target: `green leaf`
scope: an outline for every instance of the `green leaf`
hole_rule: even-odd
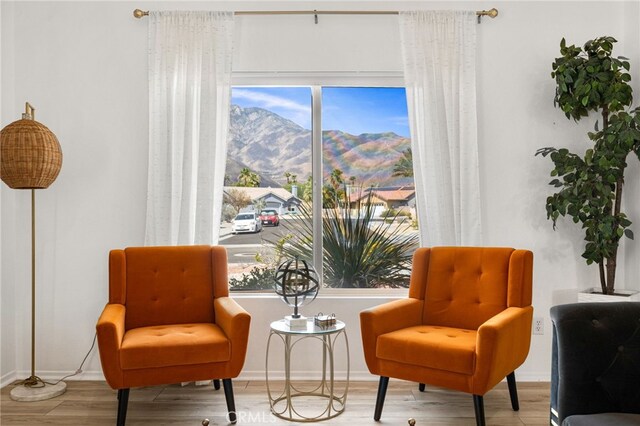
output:
[[[626,237],[632,240],[634,240],[634,235],[631,229],[625,229],[624,233]]]

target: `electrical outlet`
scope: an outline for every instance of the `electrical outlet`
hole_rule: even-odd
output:
[[[533,319],[533,334],[536,335],[543,335],[544,333],[544,318],[538,317],[537,317]]]

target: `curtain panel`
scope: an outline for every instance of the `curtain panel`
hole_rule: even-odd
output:
[[[474,11],[415,11],[399,13],[406,90],[411,134],[418,220],[422,245],[478,245],[482,244],[476,108],[476,16]]]
[[[145,245],[171,245],[214,244],[218,242],[227,147],[231,90],[232,48],[234,21],[233,12],[149,12],[149,155],[147,209],[145,237]]]

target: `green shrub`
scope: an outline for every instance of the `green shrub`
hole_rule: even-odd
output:
[[[381,218],[386,218],[384,219],[391,217],[395,217],[399,215],[399,212],[396,210],[392,208],[391,208],[384,210],[380,215]]]
[[[243,274],[242,278],[229,278],[229,287],[234,291],[251,290],[256,290],[273,289],[274,285],[274,268],[270,266],[256,266],[247,273]]]

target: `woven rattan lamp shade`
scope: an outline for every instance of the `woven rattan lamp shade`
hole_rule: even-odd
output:
[[[48,187],[57,177],[60,171],[62,163],[62,153],[60,145],[55,135],[46,126],[32,119],[20,119],[6,126],[0,133],[0,177],[12,189],[43,189]]]

